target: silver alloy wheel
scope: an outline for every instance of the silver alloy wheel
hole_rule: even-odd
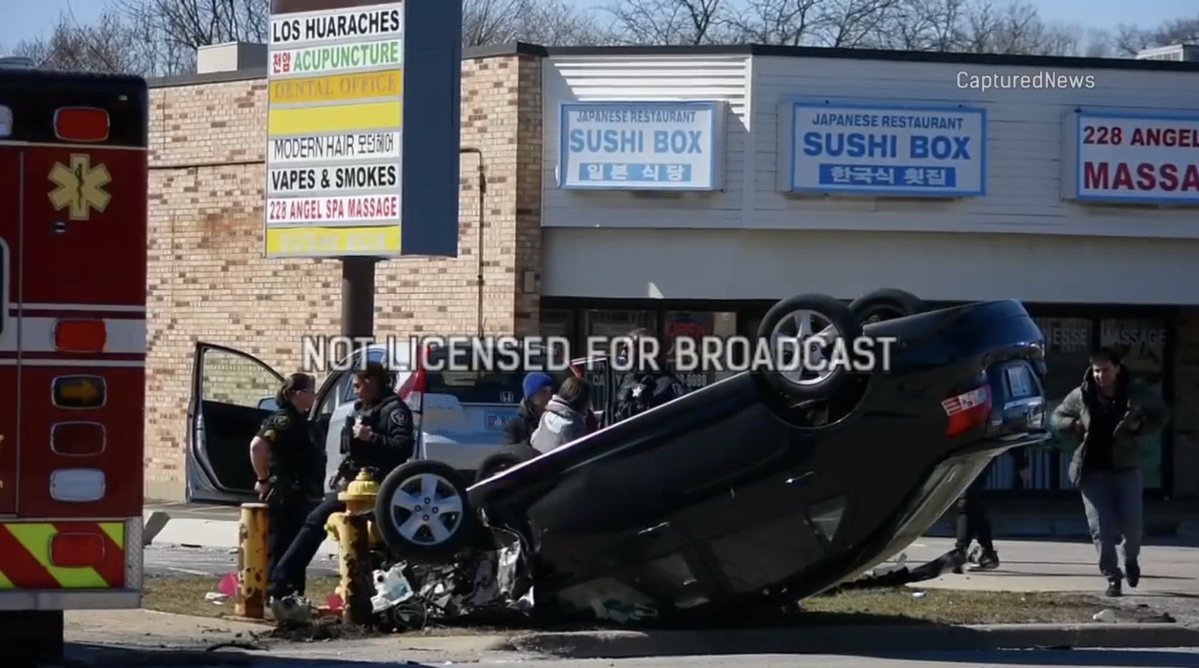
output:
[[[419,473],[404,480],[398,488],[391,501],[393,510],[399,509],[407,513],[407,519],[397,524],[397,531],[407,540],[415,544],[434,546],[444,543],[451,538],[462,524],[464,503],[452,483],[442,476],[431,473]]]
[[[799,309],[790,313],[779,321],[773,328],[769,339],[772,353],[779,355],[783,341],[787,340],[794,341],[788,349],[804,351],[811,356],[811,362],[823,363],[824,368],[817,370],[807,368],[808,363],[797,363],[792,359],[775,359],[780,375],[790,383],[797,386],[810,386],[822,384],[836,373],[837,369],[827,362],[821,348],[833,345],[835,341],[841,334],[832,320],[818,311],[807,309]],[[819,341],[814,347],[812,341]]]

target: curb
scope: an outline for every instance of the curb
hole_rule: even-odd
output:
[[[868,649],[874,652],[939,651],[961,651],[1059,648],[1063,647],[1112,648],[1199,647],[1199,629],[1177,624],[1096,624],[1071,625],[1039,624],[1015,624],[976,626],[941,626],[937,625],[801,627],[766,629],[707,631],[613,631],[521,634],[510,639],[504,649],[519,652],[532,652],[573,659],[605,659],[674,656],[754,654],[849,654]]]

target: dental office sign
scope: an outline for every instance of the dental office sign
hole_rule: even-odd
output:
[[[819,103],[792,103],[792,150],[789,186],[791,192],[828,193],[880,196],[950,198],[984,196],[986,192],[986,112],[982,109],[930,107],[905,107],[838,105]]]
[[[719,190],[724,111],[722,104],[714,102],[600,102],[562,104],[560,126],[560,156],[558,168],[558,182],[561,189],[688,191]]]
[[[1199,205],[1199,117],[1174,117],[1140,116],[1083,112],[1078,114],[1074,146],[1076,157],[1074,162],[1075,200],[1097,202],[1125,202]]]

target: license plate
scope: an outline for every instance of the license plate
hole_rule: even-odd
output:
[[[1036,392],[1035,384],[1027,367],[1023,365],[1014,365],[1006,368],[1005,373],[1009,388],[1010,398],[1015,399],[1020,399],[1035,396]]]
[[[487,413],[485,417],[485,426],[488,431],[502,431],[506,423],[510,418],[512,414],[496,413]]]

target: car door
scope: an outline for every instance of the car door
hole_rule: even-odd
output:
[[[284,381],[283,376],[262,361],[242,351],[218,345],[200,342],[196,344],[192,372],[192,389],[188,417],[188,440],[186,456],[187,500],[215,503],[240,503],[258,500],[253,490],[256,479],[249,457],[249,445],[264,421],[273,411],[273,398]]]
[[[10,398],[0,401],[0,515],[16,514],[18,423],[19,412],[16,398],[19,392],[17,362],[17,313],[14,305],[19,301],[14,293],[20,257],[15,256],[19,249],[20,200],[16,197],[2,197],[0,201],[0,397]],[[0,146],[0,187],[17,193],[21,177],[21,154],[18,148]],[[0,106],[0,129],[3,129],[4,117],[7,107]]]

